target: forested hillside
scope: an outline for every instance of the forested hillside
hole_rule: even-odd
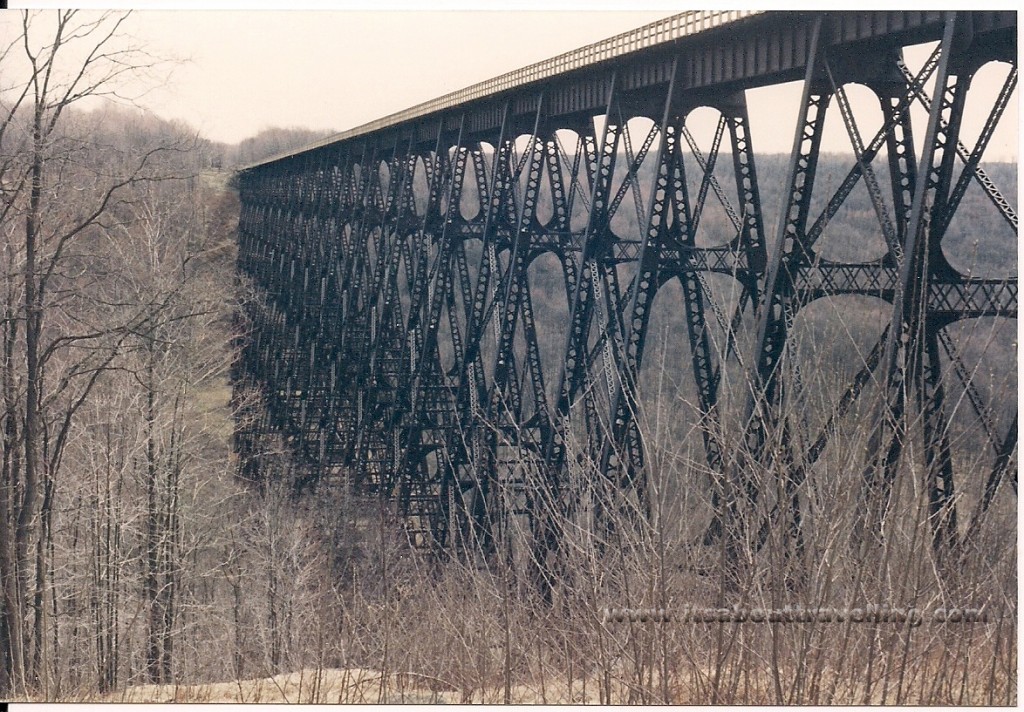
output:
[[[112,93],[120,81],[149,66],[153,58],[127,44],[120,29],[124,15],[86,15],[70,12],[18,17],[19,34],[0,47],[0,65],[24,68],[24,82],[5,71],[0,88],[0,344],[3,354],[0,389],[0,698],[74,699],[143,682],[236,677],[241,670],[231,662],[275,647],[265,639],[267,612],[250,615],[252,592],[286,569],[262,556],[279,556],[275,536],[293,532],[271,513],[271,497],[257,497],[235,482],[230,446],[232,429],[227,372],[232,359],[233,313],[238,298],[233,279],[238,204],[227,173],[211,169],[223,152],[189,128],[134,109],[94,103],[85,111],[83,99]],[[254,140],[251,151],[279,149]],[[281,604],[271,601],[271,620]]]

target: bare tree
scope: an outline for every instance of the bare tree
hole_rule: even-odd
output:
[[[3,268],[7,284],[1,333],[4,345],[3,490],[0,500],[0,572],[4,581],[2,629],[4,660],[0,689],[22,691],[42,685],[45,610],[42,599],[47,570],[47,539],[51,523],[55,479],[74,417],[132,334],[151,322],[164,305],[151,298],[123,309],[92,308],[89,279],[84,277],[85,256],[102,233],[125,219],[135,186],[182,174],[182,167],[163,160],[167,154],[182,150],[180,139],[125,146],[96,146],[90,135],[66,121],[75,106],[87,98],[117,96],[129,78],[155,65],[153,60],[122,37],[127,14],[63,11],[56,13],[7,15],[0,26],[9,38],[1,50],[0,61],[24,73],[5,72],[5,78],[21,76],[13,85],[0,87],[0,225],[6,241]]]

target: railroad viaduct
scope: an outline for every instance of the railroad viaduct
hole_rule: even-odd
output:
[[[266,477],[266,452],[284,450],[295,488],[338,485],[392,501],[416,545],[494,551],[515,524],[542,558],[556,551],[565,513],[586,511],[590,526],[602,526],[601,505],[582,502],[580,484],[599,482],[622,494],[622,507],[650,515],[651,477],[667,467],[652,404],[669,409],[670,445],[686,442],[687,464],[674,485],[699,491],[704,542],[764,539],[765,530],[784,530],[796,549],[815,515],[808,495],[839,462],[846,485],[862,495],[865,531],[880,528],[896,484],[908,477],[926,493],[935,550],[957,548],[1001,500],[1016,508],[1016,352],[1017,295],[1015,185],[1003,194],[983,155],[1016,87],[1016,12],[842,12],[687,12],[501,76],[241,170],[238,270],[255,295],[245,306],[234,378],[239,418],[235,442],[246,478]],[[792,150],[768,185],[750,129],[749,90],[802,79]],[[840,322],[865,304],[883,317],[856,350],[856,369],[842,371],[814,339],[795,340],[805,310]],[[988,246],[1003,255],[1004,274],[977,273],[949,258],[944,240],[957,222],[975,223],[966,205],[984,208],[1011,241]],[[825,241],[842,218],[857,224],[875,250],[826,251]],[[660,375],[685,384],[678,406],[644,396],[643,378],[653,363]],[[842,171],[820,150],[826,120],[841,122],[850,140]],[[969,91],[974,75],[995,61],[1006,75],[996,96],[981,100]],[[682,340],[670,348],[651,325],[655,306],[674,319]],[[880,118],[868,127],[849,95],[866,89],[875,95]],[[957,469],[965,430],[978,434],[970,465]],[[904,61],[905,48],[933,42],[919,68]],[[983,117],[975,140],[960,135],[967,113]],[[702,137],[687,121],[698,112],[714,117]],[[841,372],[843,380],[830,389],[807,384]],[[854,431],[862,434],[855,449],[835,442]],[[855,198],[863,209],[853,218],[844,212]],[[983,252],[992,235],[975,236]]]

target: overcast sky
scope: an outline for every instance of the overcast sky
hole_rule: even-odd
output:
[[[280,10],[281,2],[178,1],[174,7],[223,9],[152,10],[172,3],[105,1],[10,0],[10,7],[146,7],[131,18],[131,31],[158,55],[182,58],[165,86],[148,94],[139,102],[162,116],[185,120],[213,140],[236,142],[270,126],[297,126],[318,129],[343,130],[489,78],[684,10],[678,3],[647,1],[634,4],[637,10],[625,11],[622,0],[521,0],[501,4],[516,11],[469,10],[482,4],[453,0],[412,3],[399,0],[299,1],[300,10]],[[800,93],[799,82],[784,86],[748,92],[753,145],[757,151],[789,151]],[[1015,99],[986,155],[989,160],[1016,160],[1019,126]],[[850,95],[864,122],[862,132],[869,136],[880,120],[875,100],[854,86]],[[994,97],[1007,70],[993,65],[978,78],[972,90]],[[850,145],[838,116],[829,131],[825,149],[844,150]],[[985,117],[975,111],[968,117],[965,138],[973,139]],[[925,52],[910,52],[910,64],[924,60]],[[410,7],[430,7],[429,11],[412,11]],[[984,98],[969,104],[985,105]]]

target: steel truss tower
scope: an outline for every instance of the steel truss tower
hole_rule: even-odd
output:
[[[984,393],[950,328],[966,320],[1017,319],[1016,254],[1011,276],[968,275],[949,260],[943,243],[970,189],[1017,238],[1017,213],[980,164],[1016,84],[1015,12],[795,12],[791,13],[687,13],[457,93],[242,171],[239,271],[257,295],[245,305],[235,392],[259,395],[241,415],[235,441],[245,476],[258,481],[269,438],[286,447],[298,488],[335,481],[394,501],[415,543],[448,551],[468,546],[493,553],[514,522],[524,523],[538,562],[551,561],[558,550],[560,515],[579,507],[572,472],[598,479],[623,492],[624,506],[646,512],[649,448],[639,386],[654,306],[672,282],[689,347],[689,363],[675,366],[692,381],[692,413],[708,477],[684,484],[705,490],[710,513],[704,542],[763,542],[769,531],[786,530],[795,557],[810,513],[803,494],[819,460],[855,413],[874,413],[862,460],[849,464],[849,485],[861,492],[864,532],[879,532],[909,448],[924,455],[920,484],[927,489],[935,550],[952,551],[973,534],[999,495],[1016,496],[1016,392]],[[810,424],[801,416],[803,380],[830,364],[803,361],[791,339],[799,313],[820,300],[854,295],[886,303],[887,324],[861,354],[861,367]],[[746,90],[802,79],[797,125],[778,207],[763,204]],[[870,259],[837,259],[821,248],[823,235],[856,191],[870,200],[863,220],[882,248]],[[987,471],[956,475],[952,450],[958,420],[968,416],[985,432]],[[828,120],[842,123],[853,151],[842,176],[821,176],[822,142]],[[994,61],[1010,67],[999,93],[981,106],[969,92],[974,75]],[[881,125],[865,127],[849,96],[852,84],[877,96]],[[718,118],[709,139],[690,128],[689,119],[710,107]],[[920,69],[904,63],[904,47],[936,42]],[[973,146],[961,138],[965,111],[985,115]],[[997,363],[1009,375],[1016,363]]]

